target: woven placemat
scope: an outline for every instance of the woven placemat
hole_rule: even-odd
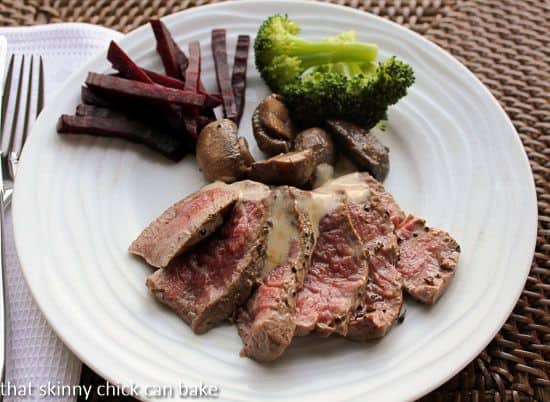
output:
[[[480,78],[490,89],[508,113],[519,133],[528,155],[534,174],[538,198],[539,226],[535,256],[532,268],[524,290],[510,318],[489,346],[458,375],[422,400],[427,401],[529,401],[550,402],[550,283],[550,135],[550,3],[545,0],[330,0],[329,1],[360,9],[391,19],[424,35],[452,53]],[[169,14],[186,8],[217,1],[153,0],[0,0],[0,25],[26,25],[67,21],[80,21],[102,25],[126,32],[147,22],[149,18]],[[88,370],[83,370],[82,382],[96,385],[102,380]]]
[[[67,22],[86,22],[101,25],[124,32],[130,31],[148,22],[149,18],[164,16],[190,7],[219,2],[224,0],[199,0],[195,1],[185,0],[0,0],[0,26],[7,25],[30,25],[44,23]],[[328,0],[331,2],[365,10],[386,17],[420,32],[425,32],[435,22],[442,18],[458,0],[342,0],[338,1]]]
[[[434,23],[426,33],[427,37],[449,51],[462,62],[486,84],[510,116],[527,152],[534,176],[538,200],[539,223],[535,257],[523,292],[513,312],[504,326],[492,342],[466,369],[425,400],[447,400],[456,396],[470,397],[474,400],[525,400],[550,401],[550,316],[549,312],[550,300],[550,126],[550,3],[546,0],[468,0],[447,11],[445,17]]]

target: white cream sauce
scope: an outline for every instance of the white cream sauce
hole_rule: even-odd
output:
[[[336,193],[341,193],[346,195],[351,202],[364,203],[370,199],[370,192],[368,184],[363,179],[362,173],[355,172],[355,173],[348,174],[332,180],[326,183],[313,191],[325,194]]]
[[[322,193],[297,190],[293,190],[295,194],[298,206],[308,217],[311,223],[315,235],[315,239],[317,239],[319,234],[319,223],[322,218],[333,211],[343,203],[344,196],[332,193]]]
[[[321,163],[316,167],[315,176],[315,180],[312,188],[317,188],[328,182],[333,179],[334,175],[334,168],[332,165],[325,163]]]
[[[271,191],[268,186],[258,182],[246,180],[230,183],[229,187],[238,192],[240,200],[260,201],[268,197]]]
[[[271,209],[271,214],[272,226],[267,238],[266,260],[264,265],[263,276],[270,272],[272,269],[286,261],[289,255],[292,241],[297,241],[300,235],[298,225],[295,207],[295,200],[289,190],[283,188],[276,191],[275,197]]]

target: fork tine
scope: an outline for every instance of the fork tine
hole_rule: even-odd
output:
[[[4,129],[4,125],[6,118],[6,113],[9,97],[11,86],[13,72],[14,58],[13,53],[10,58],[9,64],[5,80],[3,92],[3,96],[1,108],[0,134],[0,143],[1,145],[2,134]]]
[[[42,56],[40,56],[39,61],[39,73],[38,94],[36,116],[42,111],[44,102],[44,73],[43,60]]]
[[[23,79],[24,63],[25,60],[24,55],[21,58],[21,65],[19,73],[19,80],[17,86],[16,100],[15,100],[13,116],[11,130],[8,143],[6,150],[6,155],[10,155],[12,151],[13,147],[14,138],[16,134],[18,122],[19,107],[21,95],[22,83]]]
[[[31,102],[32,95],[33,73],[33,63],[35,57],[31,56],[29,68],[28,79],[28,83],[26,95],[26,101],[24,119],[24,124],[22,133],[21,138],[18,149],[15,153],[19,154],[27,138],[28,134],[29,119]]]

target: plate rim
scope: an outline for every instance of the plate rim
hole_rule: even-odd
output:
[[[461,363],[450,369],[443,375],[439,375],[435,381],[431,381],[431,385],[418,388],[410,392],[410,400],[416,399],[427,394],[446,382],[476,358],[479,354],[491,341],[500,330],[512,312],[522,292],[530,271],[536,245],[538,221],[537,195],[533,174],[526,151],[522,143],[519,135],[510,118],[496,98],[484,83],[471,71],[448,51],[420,34],[397,23],[371,13],[342,5],[311,0],[240,0],[202,5],[182,10],[160,18],[169,24],[172,19],[176,19],[183,15],[192,14],[199,10],[211,9],[241,7],[247,3],[260,4],[277,4],[284,8],[285,3],[294,5],[301,4],[310,7],[328,8],[360,16],[368,16],[386,24],[391,24],[393,28],[415,37],[415,39],[442,52],[449,61],[476,82],[497,108],[507,125],[515,134],[514,139],[521,150],[521,162],[529,175],[529,193],[525,195],[525,199],[531,199],[533,215],[533,234],[530,239],[530,256],[522,271],[524,278],[513,297],[508,297],[509,303],[502,311],[498,326],[487,333],[480,345],[472,349],[466,358],[460,359]],[[60,339],[80,360],[97,373],[113,384],[123,384],[122,380],[116,378],[116,374],[111,375],[108,370],[101,369],[92,360],[85,358],[77,348],[72,345],[63,332],[63,324],[59,325],[54,316],[55,312],[36,296],[40,292],[31,277],[32,270],[25,262],[26,258],[23,251],[25,245],[22,225],[18,223],[20,214],[24,213],[22,203],[18,202],[18,190],[20,181],[14,184],[13,205],[13,221],[15,244],[24,278],[36,303],[49,324]],[[106,49],[102,49],[88,59],[75,71],[70,75],[56,92],[51,95],[44,111],[50,108],[49,104],[54,104],[64,91],[70,90],[69,84],[75,77],[80,75],[103,57]],[[123,47],[135,35],[148,27],[147,23],[129,32],[119,39],[118,43]],[[32,128],[32,133],[38,129],[45,113],[41,113]],[[24,150],[21,156],[21,165],[24,169],[27,152]]]

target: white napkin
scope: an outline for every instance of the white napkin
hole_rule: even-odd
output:
[[[51,384],[78,385],[81,369],[81,363],[53,332],[35,303],[22,275],[13,240],[11,210],[6,213],[5,231],[6,282],[8,305],[7,325],[8,331],[8,343],[6,353],[6,370],[5,383],[28,386],[31,384],[31,395],[6,397],[5,401],[34,401],[45,399],[39,395],[40,386]],[[44,63],[45,89],[45,104],[65,79],[93,54],[106,47],[110,39],[118,39],[123,35],[119,32],[87,24],[55,24],[35,27],[0,28],[0,35],[7,37],[8,47],[8,54],[27,54],[42,55]],[[62,401],[74,400],[74,396],[54,397],[50,395],[45,398],[50,401]]]

